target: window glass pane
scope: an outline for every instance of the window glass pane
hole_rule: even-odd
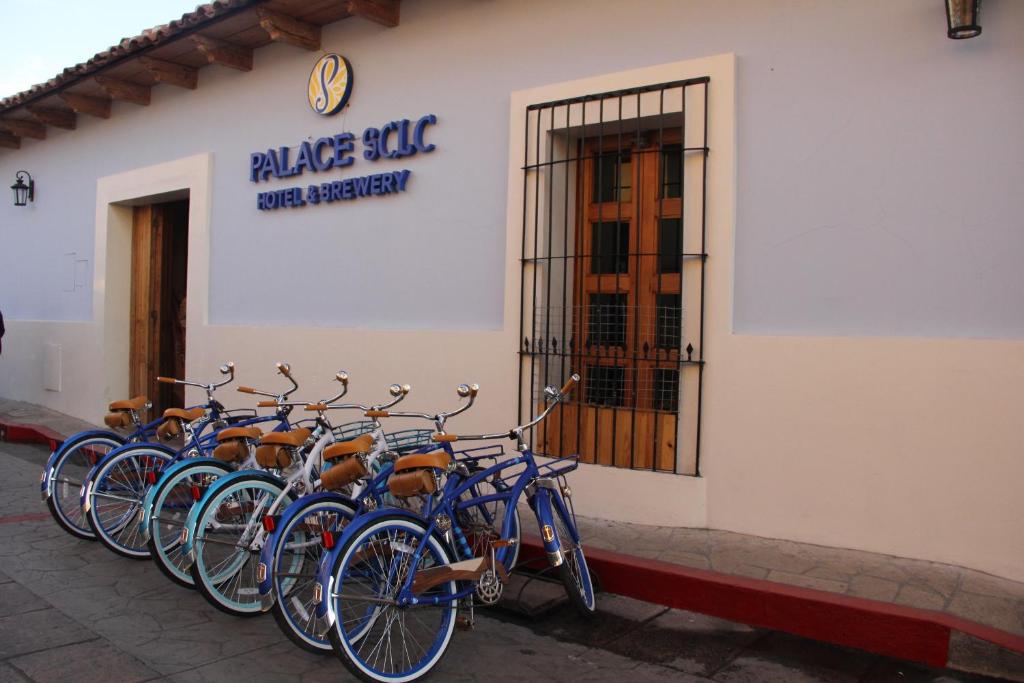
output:
[[[682,314],[679,294],[658,294],[656,301],[655,344],[656,348],[679,349],[680,345]]]
[[[654,410],[671,411],[677,411],[679,407],[679,398],[678,394],[679,386],[679,373],[677,369],[653,369],[653,406]]]
[[[593,365],[588,365],[585,390],[585,400],[588,404],[618,407],[624,405],[625,391],[625,369],[621,367]]]
[[[592,247],[591,274],[618,274],[629,273],[629,231],[630,227],[628,222],[597,222],[592,224]]]
[[[614,346],[625,347],[626,337],[627,309],[627,293],[591,293],[588,298],[587,347],[598,346]]]
[[[662,218],[659,223],[659,230],[658,267],[660,273],[679,273],[681,269],[682,258],[681,253],[681,218]]]
[[[631,201],[631,185],[632,171],[631,156],[628,150],[601,153],[594,159],[594,174],[593,201],[597,203],[617,201],[627,202]]]
[[[661,156],[661,197],[668,198],[680,198],[682,194],[682,165],[683,161],[681,145],[663,145]]]

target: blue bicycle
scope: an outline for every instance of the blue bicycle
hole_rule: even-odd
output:
[[[139,443],[122,446],[111,451],[92,468],[81,489],[81,504],[84,515],[93,533],[107,548],[120,555],[134,559],[150,558],[150,552],[136,522],[148,489],[157,482],[162,471],[170,464],[184,458],[196,456],[214,449],[216,431],[232,425],[242,426],[254,422],[266,420],[249,411],[239,414],[226,410],[214,397],[214,391],[234,380],[234,363],[226,363],[219,371],[228,378],[218,383],[207,384],[163,377],[157,379],[162,382],[186,384],[204,389],[207,395],[207,403],[187,408],[170,408],[165,411],[163,421],[156,431],[157,438],[167,441],[180,437],[184,437],[184,446],[177,450],[161,443]]]
[[[265,525],[273,530],[263,545],[257,570],[258,587],[264,609],[271,609],[280,628],[299,647],[315,653],[330,652],[331,646],[315,613],[316,574],[323,554],[331,549],[351,519],[384,506],[421,510],[422,501],[409,498],[397,499],[389,494],[388,483],[396,459],[404,454],[431,451],[430,429],[413,429],[385,434],[377,421],[390,416],[415,415],[386,410],[380,406],[322,403],[306,407],[320,413],[320,419],[326,419],[324,413],[329,410],[358,409],[375,421],[375,432],[359,438],[333,444],[322,450],[326,468],[321,472],[319,491],[299,498],[278,515],[265,520]],[[499,517],[493,503],[468,510],[472,517],[464,522],[476,530],[475,535],[480,540],[494,533],[493,524]],[[473,467],[483,454],[458,453],[458,457]]]
[[[513,535],[513,512],[524,493],[536,519],[549,564],[557,568],[571,603],[581,614],[592,615],[595,605],[594,589],[579,538],[565,475],[579,465],[577,456],[539,465],[524,438],[524,432],[538,424],[565,398],[579,378],[574,374],[561,390],[547,386],[544,394],[551,404],[532,421],[500,434],[457,436],[439,430],[433,440],[449,446],[430,453],[409,455],[397,460],[388,488],[395,497],[427,496],[428,507],[420,515],[401,509],[383,509],[360,516],[347,526],[340,541],[322,563],[318,579],[318,616],[325,617],[333,648],[351,673],[363,681],[412,681],[428,674],[442,658],[450,642],[460,605],[469,612],[468,623],[472,624],[474,600],[489,606],[500,598],[507,576],[503,559],[518,544]],[[488,540],[486,552],[474,554],[460,525],[461,510],[499,500],[505,504],[500,537]],[[516,441],[517,455],[475,472],[451,457],[450,444],[458,441],[504,438]],[[500,482],[492,491],[473,497],[470,489],[488,482]]]
[[[82,514],[80,491],[87,475],[97,462],[113,450],[126,444],[145,442],[153,439],[162,418],[146,423],[142,421],[142,415],[151,408],[151,404],[144,395],[127,400],[115,401],[109,405],[109,414],[104,418],[109,429],[86,430],[72,435],[50,454],[40,480],[41,497],[59,526],[72,535],[85,540],[95,540],[95,535]]]

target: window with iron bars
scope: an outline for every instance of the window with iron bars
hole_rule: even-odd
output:
[[[534,447],[556,457],[578,452],[584,462],[686,474],[699,474],[701,392],[703,380],[704,271],[706,262],[707,97],[709,78],[698,78],[532,105],[527,108],[524,160],[520,415],[533,413],[542,402],[544,385],[561,385],[572,371],[582,375],[576,394],[539,427]]]

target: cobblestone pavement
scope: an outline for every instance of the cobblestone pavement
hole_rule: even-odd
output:
[[[47,452],[39,446],[0,444],[0,476],[5,494],[0,501],[0,683],[66,681],[303,681],[352,681],[336,659],[303,653],[284,638],[271,618],[239,619],[217,612],[196,593],[170,584],[152,564],[117,557],[100,545],[71,538],[56,526],[39,502],[37,481]],[[988,679],[923,668],[907,663],[614,596],[601,595],[597,618],[584,622],[562,605],[533,618],[501,610],[479,613],[474,631],[457,634],[433,681],[701,681],[979,681]],[[535,606],[550,601],[555,585],[534,581],[524,585],[526,602]]]

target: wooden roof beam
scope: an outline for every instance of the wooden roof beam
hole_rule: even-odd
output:
[[[387,27],[396,27],[399,23],[399,0],[346,0],[346,11],[351,15],[361,17]]]
[[[142,85],[103,75],[96,75],[93,80],[113,99],[120,100],[146,107],[150,102],[150,86]]]
[[[77,113],[83,114],[106,119],[110,117],[111,105],[111,100],[107,98],[102,98],[89,96],[68,92],[60,92],[59,97]]]
[[[41,140],[46,138],[46,129],[44,125],[36,122],[23,119],[0,119],[0,127],[19,137],[29,137]]]
[[[61,109],[43,107],[36,105],[27,105],[26,110],[40,123],[73,131],[76,127],[76,115],[74,111],[69,111]]]
[[[0,130],[0,148],[15,149],[20,149],[20,138],[12,134]]]
[[[196,47],[206,58],[208,63],[215,64],[243,71],[251,71],[253,64],[253,49],[237,45],[199,34],[194,34],[189,38]]]
[[[309,50],[316,51],[320,49],[321,39],[321,27],[275,12],[270,11],[261,7],[257,9],[260,25],[267,33],[271,40],[285,43]]]
[[[192,67],[145,56],[140,56],[139,61],[156,81],[169,84],[188,89],[193,89],[197,88],[198,69]]]

